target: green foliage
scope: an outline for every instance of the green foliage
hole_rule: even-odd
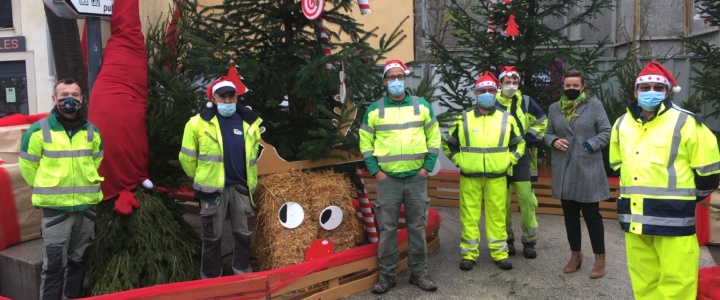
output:
[[[184,221],[181,208],[170,198],[157,192],[136,191],[135,195],[141,204],[140,208],[130,215],[124,216],[118,214],[113,210],[115,199],[100,202],[97,207],[95,242],[88,251],[87,266],[87,273],[85,277],[85,292],[93,296],[160,284],[198,279],[199,273],[200,240],[193,228]]]
[[[397,27],[392,33],[382,35],[377,48],[370,46],[367,39],[374,36],[377,28],[367,30],[349,15],[349,11],[357,5],[354,0],[328,0],[322,17],[327,29],[332,55],[324,55],[316,30],[318,22],[309,20],[303,15],[300,1],[295,0],[261,1],[253,0],[225,1],[221,4],[207,7],[200,6],[197,0],[182,1],[183,10],[187,12],[179,23],[179,34],[192,46],[183,53],[181,69],[200,86],[206,85],[208,81],[226,73],[228,60],[234,59],[243,78],[244,84],[252,91],[242,96],[242,103],[252,107],[264,121],[266,131],[262,138],[276,147],[280,156],[288,160],[307,159],[319,159],[330,155],[330,149],[337,146],[337,141],[348,141],[330,124],[339,117],[330,111],[337,105],[333,97],[338,94],[340,62],[344,64],[346,89],[353,91],[350,99],[370,101],[379,98],[382,92],[380,73],[375,63],[405,39],[405,33]],[[332,63],[336,68],[331,73],[325,70],[325,63]],[[340,34],[351,37],[351,42],[340,42]],[[288,104],[287,108],[278,107],[285,99]],[[398,20],[399,26],[406,20]]]
[[[703,67],[692,66],[692,86],[695,90],[687,103],[687,109],[694,111],[699,111],[701,106],[707,104],[711,105],[712,111],[702,117],[714,117],[716,118],[720,116],[720,102],[716,100],[714,96],[720,88],[720,47],[711,44],[698,38],[689,38],[684,40],[687,51],[700,57],[695,65],[699,65]],[[707,0],[698,0],[696,3],[702,15],[706,17],[709,22],[712,26],[720,26],[720,2]]]
[[[437,73],[443,86],[439,88],[443,95],[439,99],[440,105],[447,108],[447,112],[439,116],[439,120],[445,124],[451,121],[453,116],[471,106],[473,102],[469,97],[472,85],[481,72],[489,70],[497,74],[498,68],[507,65],[514,65],[521,74],[521,90],[526,94],[533,96],[543,109],[558,99],[559,79],[565,71],[557,61],[563,62],[568,66],[601,76],[600,72],[594,64],[595,60],[603,55],[608,39],[602,40],[593,48],[579,48],[581,41],[571,39],[563,33],[572,26],[581,25],[595,29],[592,21],[611,8],[612,0],[579,1],[575,0],[542,1],[538,0],[513,1],[511,7],[505,6],[501,0],[496,9],[490,9],[488,0],[470,4],[466,1],[451,0],[445,18],[452,26],[452,36],[457,39],[457,44],[451,47],[437,37],[430,36],[434,62],[438,67]],[[492,20],[500,27],[505,25],[510,14],[514,15],[521,34],[514,39],[503,37],[497,32],[492,36],[487,34],[488,20]],[[545,20],[566,17],[571,8],[579,8],[577,15],[568,18],[566,23],[557,27],[550,27]],[[540,80],[540,76],[548,76],[552,83],[548,84]],[[594,78],[591,78],[587,86],[592,87]],[[539,52],[539,48],[549,49]]]

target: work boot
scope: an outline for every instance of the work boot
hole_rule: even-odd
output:
[[[513,267],[511,263],[508,259],[500,259],[502,260],[495,261],[495,263],[500,269],[507,270],[511,270]]]
[[[431,280],[427,275],[417,276],[411,275],[409,281],[409,283],[413,285],[417,285],[420,289],[427,291],[436,291],[437,287],[436,283]]]
[[[535,244],[529,244],[523,243],[523,253],[525,258],[530,259],[534,259],[538,256],[537,255],[535,248]]]
[[[565,267],[564,268],[564,273],[571,273],[576,271],[581,267],[583,256],[582,252],[578,251],[572,251],[571,257],[569,261]]]
[[[516,250],[515,246],[513,242],[509,242],[507,243],[508,247],[508,255],[513,256],[516,254]]]
[[[476,262],[471,260],[463,259],[460,263],[460,270],[467,271],[472,270]]]
[[[383,294],[390,290],[392,288],[396,286],[396,282],[394,277],[386,277],[380,276],[380,278],[378,282],[373,286],[372,291],[375,294]]]
[[[595,279],[596,279],[600,278],[604,276],[605,268],[605,254],[596,254],[595,257],[595,262],[592,272],[591,270],[590,278]]]

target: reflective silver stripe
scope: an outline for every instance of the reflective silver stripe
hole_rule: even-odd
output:
[[[473,251],[474,251],[474,249],[470,249],[462,247],[460,247],[461,253],[469,253]]]
[[[256,165],[257,163],[257,158],[253,159],[252,158],[249,162],[249,166],[252,167]]]
[[[506,143],[504,143],[504,138],[506,133],[507,127],[507,123],[509,114],[507,113],[503,113],[503,117],[501,123],[501,128],[500,137],[498,145],[501,146],[502,146]]]
[[[475,245],[479,244],[479,240],[477,239],[468,240],[464,239],[461,239],[461,241],[467,243],[469,245]]]
[[[373,156],[374,151],[372,150],[368,151],[365,152],[361,154],[364,156],[362,157],[367,158]]]
[[[531,128],[527,131],[527,135],[528,134],[537,139],[541,138],[540,137],[539,133],[535,130],[536,129]]]
[[[547,118],[547,117],[548,116],[544,115],[543,116],[535,121],[533,125],[539,125],[543,123]]]
[[[528,236],[536,236],[537,234],[537,227],[535,228],[522,228],[524,234]]]
[[[52,158],[68,158],[86,156],[91,156],[92,154],[92,150],[87,149],[85,150],[42,150],[42,156]]]
[[[449,143],[455,145],[459,145],[459,143],[457,139],[453,136],[449,134],[445,134],[445,137],[448,142]]]
[[[94,132],[94,127],[92,124],[88,123],[86,127],[87,135],[87,141],[90,142],[93,140],[94,135],[95,131]]]
[[[378,103],[379,117],[380,119],[384,119],[385,115],[385,111],[384,98],[380,98],[382,99],[378,100],[380,102]]]
[[[670,153],[668,161],[667,171],[668,177],[668,183],[667,187],[672,189],[677,187],[677,173],[675,168],[674,163],[678,155],[681,138],[681,129],[687,120],[688,114],[680,114],[675,126],[673,133],[672,139],[672,143],[670,149]]]
[[[498,239],[488,238],[488,243],[506,243],[506,240],[504,239]]]
[[[518,136],[514,138],[510,141],[510,143],[508,144],[512,145],[519,144],[523,139],[523,137],[522,136]]]
[[[401,130],[411,128],[422,127],[424,123],[423,121],[414,121],[412,122],[405,123],[399,124],[384,124],[376,125],[375,128],[376,131],[399,130]]]
[[[48,117],[41,119],[39,122],[40,124],[43,137],[45,143],[52,143],[52,140],[51,133],[48,121]]]
[[[100,192],[100,185],[96,186],[87,186],[65,187],[33,187],[32,193],[38,195],[60,195],[65,194],[88,193],[96,193]]]
[[[420,113],[418,97],[417,96],[413,96],[412,98],[412,102],[414,111],[414,115],[419,115]]]
[[[692,188],[682,188],[680,189],[674,188],[650,187],[636,186],[632,186],[628,187],[620,187],[620,194],[639,194],[655,196],[672,196],[695,197],[696,195],[696,189]]]
[[[622,164],[620,163],[616,163],[614,164],[610,164],[610,166],[612,169],[616,169],[615,168],[620,166]]]
[[[531,170],[530,173],[531,176],[538,176],[538,171],[536,170]]]
[[[465,144],[466,146],[470,146],[469,132],[468,123],[468,112],[464,112],[463,115],[463,127],[465,140]]]
[[[720,162],[717,162],[715,163],[703,166],[698,167],[695,169],[699,172],[703,173],[707,173],[719,170],[720,168]]]
[[[427,124],[425,126],[424,130],[427,131],[431,129],[433,125],[435,125],[437,122],[437,120],[434,116],[431,121]]]
[[[430,153],[439,154],[440,150],[439,148],[435,148],[432,147],[428,148],[428,153]]]
[[[39,162],[41,158],[40,156],[33,155],[28,153],[24,151],[21,151],[18,156],[29,161],[35,162]]]
[[[681,218],[671,218],[651,216],[638,215],[634,214],[618,214],[618,221],[624,223],[636,222],[645,225],[665,226],[674,227],[682,227],[695,226],[695,217]]]
[[[99,152],[93,155],[93,159],[98,159],[96,158],[104,157],[104,150],[100,150]]]
[[[223,160],[222,156],[218,155],[199,155],[198,158],[198,160],[210,162],[223,162]]]
[[[362,124],[360,128],[362,130],[364,130],[372,134],[374,134],[374,130],[369,126],[366,124]]]
[[[185,147],[181,147],[181,153],[191,157],[193,157],[197,158],[198,154],[197,152],[189,149]]]
[[[508,147],[490,147],[486,148],[476,147],[460,147],[461,152],[478,153],[497,153],[506,152],[508,151]]]
[[[381,157],[377,157],[379,163],[385,163],[401,161],[410,161],[423,159],[425,158],[425,154],[403,154],[401,155],[396,155]]]
[[[615,129],[617,133],[617,142],[619,148],[620,146],[620,126],[622,122],[627,114],[628,113],[621,115],[617,121],[616,122]]]
[[[199,184],[195,182],[194,184],[193,182],[193,188],[202,192],[207,193],[221,192],[222,190],[222,188],[215,187]]]
[[[251,194],[255,194],[256,190],[256,188],[252,188],[250,192]]]
[[[708,189],[710,190],[697,190],[696,195],[700,197],[706,197],[713,193],[716,190],[712,189]]]
[[[513,154],[518,160],[523,157],[522,156],[522,155],[517,152],[513,152]]]

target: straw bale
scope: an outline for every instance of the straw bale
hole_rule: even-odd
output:
[[[361,223],[351,202],[350,191],[342,174],[334,173],[329,171],[317,172],[288,171],[264,176],[259,180],[257,191],[257,223],[253,238],[253,249],[262,270],[277,268],[304,262],[305,253],[309,245],[317,239],[326,238],[334,244],[335,252],[349,249],[364,241],[364,231]],[[283,227],[279,220],[278,214],[282,206],[288,202],[294,202],[300,204],[304,211],[304,220],[298,227],[291,229]],[[340,207],[343,212],[343,221],[339,227],[330,231],[323,229],[320,225],[319,218],[322,211],[327,207],[332,205]]]

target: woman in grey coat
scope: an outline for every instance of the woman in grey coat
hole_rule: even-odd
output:
[[[608,144],[611,132],[611,126],[600,100],[594,97],[588,97],[584,91],[584,77],[580,71],[572,69],[565,74],[563,85],[563,95],[560,100],[549,107],[548,122],[544,140],[551,148],[552,184],[553,197],[561,199],[567,236],[572,253],[570,260],[564,269],[565,273],[575,272],[582,265],[580,211],[583,214],[588,230],[595,259],[595,264],[589,276],[594,279],[604,276],[605,262],[604,231],[602,217],[599,211],[599,202],[609,198],[609,188],[602,157],[601,149]]]

